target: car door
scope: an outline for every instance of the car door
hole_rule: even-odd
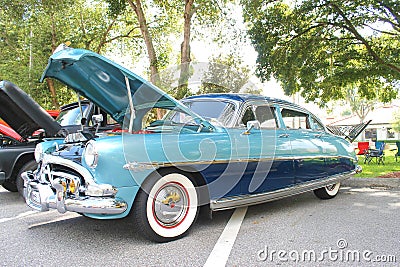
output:
[[[352,159],[348,157],[341,157],[337,155],[346,155],[348,147],[347,143],[344,139],[327,132],[323,125],[315,116],[311,115],[311,120],[313,125],[314,131],[318,133],[319,138],[324,142],[325,165],[327,176],[331,176],[339,174],[354,169],[354,164]],[[364,129],[364,125],[359,125],[358,129],[354,128],[349,132],[352,132],[353,136],[358,136],[359,132],[352,131],[355,130]],[[369,125],[369,122],[364,124]]]
[[[327,173],[325,163],[326,151],[326,140],[324,140],[324,133],[313,130],[309,113],[294,107],[285,106],[281,108],[281,115],[288,133],[291,145],[294,163],[295,177],[295,183],[297,184],[326,177]]]
[[[294,184],[294,172],[290,141],[287,131],[283,126],[278,114],[278,107],[265,101],[249,102],[244,106],[242,114],[239,120],[239,125],[235,135],[236,145],[238,157],[242,162],[242,167],[244,171],[242,178],[241,185],[242,194],[250,194],[266,192],[288,187]],[[246,124],[251,125],[255,125],[250,130],[250,126],[245,128]]]

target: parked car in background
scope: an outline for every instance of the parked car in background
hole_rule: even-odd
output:
[[[0,137],[3,141],[4,142],[10,142],[17,143],[17,141],[22,142],[25,140],[4,121],[5,120],[0,119]],[[47,110],[47,114],[48,112],[50,116],[55,119],[57,118],[60,112],[61,111],[55,110]],[[12,138],[7,138],[10,137]]]
[[[22,142],[23,140],[21,136],[5,123],[0,123],[0,137],[2,141],[2,144],[9,143],[9,142],[14,143]]]
[[[21,173],[28,170],[36,169],[37,164],[34,158],[34,153],[36,145],[45,140],[52,142],[62,140],[66,134],[76,132],[83,128],[92,128],[93,131],[96,130],[91,119],[93,115],[103,114],[104,118],[108,118],[105,113],[88,101],[81,101],[80,107],[78,102],[63,106],[60,112],[52,111],[45,111],[32,99],[22,90],[10,82],[2,81],[0,84],[0,116],[9,126],[3,126],[12,128],[19,138],[1,135],[0,160],[0,184],[6,189],[13,192],[23,192],[23,181],[21,177]],[[114,124],[107,125],[106,119],[99,127],[98,131],[114,129]],[[53,117],[59,114],[56,121]],[[82,126],[82,117],[84,123]]]
[[[129,214],[133,217],[135,229],[149,239],[159,242],[170,241],[184,236],[195,222],[201,205],[207,205],[213,211],[221,210],[256,204],[314,190],[316,196],[323,199],[334,198],[338,192],[341,181],[360,171],[352,144],[342,138],[332,135],[316,116],[300,106],[285,101],[262,96],[238,94],[213,94],[190,97],[180,102],[137,75],[98,54],[86,50],[66,48],[51,56],[43,77],[56,78],[93,102],[112,116],[114,120],[124,126],[121,133],[104,134],[99,137],[87,136],[87,138],[72,136],[66,138],[64,143],[52,146],[48,141],[38,144],[35,157],[39,165],[37,171],[23,173],[26,201],[29,206],[40,211],[56,209],[61,213],[72,211],[96,219],[113,219],[125,217]],[[165,114],[164,118],[156,118],[153,114]]]

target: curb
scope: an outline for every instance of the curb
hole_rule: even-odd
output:
[[[341,184],[342,186],[355,187],[379,187],[396,188],[400,188],[400,178],[355,178],[353,177],[342,181]]]

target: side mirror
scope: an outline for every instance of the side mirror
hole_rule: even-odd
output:
[[[94,125],[102,124],[100,123],[103,122],[103,115],[101,114],[97,114],[99,115],[93,115],[92,117],[92,121]]]
[[[247,130],[244,132],[242,133],[245,135],[249,135],[252,129],[260,130],[258,129],[260,129],[260,125],[259,121],[255,120],[251,121],[248,121],[247,124],[247,128],[246,126]]]
[[[92,117],[92,121],[95,126],[96,124],[96,129],[95,134],[99,133],[98,132],[98,130],[100,126],[103,121],[103,115],[101,114],[97,114],[99,115],[93,115]]]

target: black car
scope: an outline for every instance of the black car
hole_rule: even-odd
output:
[[[22,137],[23,141],[16,140],[7,136],[0,136],[0,184],[9,191],[23,193],[23,181],[21,177],[22,172],[35,169],[37,164],[34,158],[34,153],[36,145],[44,140],[50,140],[53,138],[63,138],[69,133],[77,132],[81,130],[100,131],[112,130],[118,126],[106,113],[87,100],[80,101],[63,106],[57,119],[55,120],[37,103],[28,95],[13,83],[6,81],[0,81],[0,117],[5,121]],[[96,117],[102,119],[91,120]]]

